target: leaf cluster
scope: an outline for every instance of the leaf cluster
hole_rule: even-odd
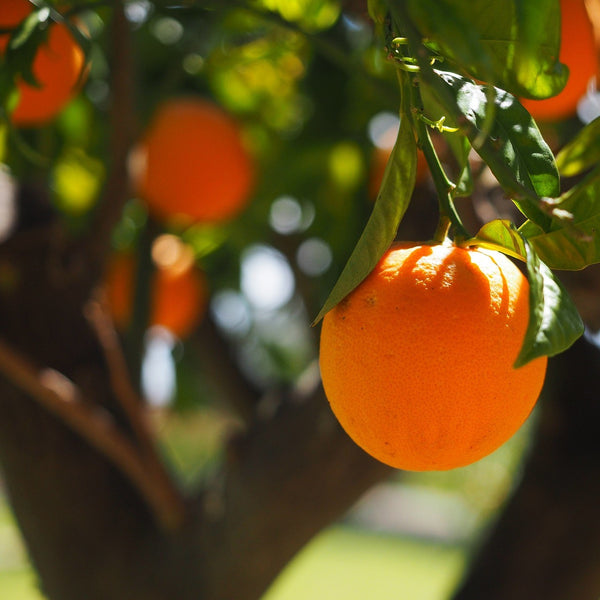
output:
[[[440,219],[433,242],[440,242],[449,234],[457,245],[493,248],[525,262],[530,283],[530,323],[516,367],[540,356],[557,354],[572,344],[583,332],[583,323],[569,296],[551,269],[581,269],[600,260],[597,231],[600,211],[599,187],[599,119],[589,124],[555,156],[520,98],[544,99],[559,94],[566,82],[569,69],[558,61],[560,45],[560,8],[558,0],[390,0],[370,3],[370,14],[384,37],[389,57],[397,71],[401,97],[400,108],[401,127],[373,213],[317,321],[365,278],[392,241],[413,193],[416,149],[420,147],[425,153],[439,199]],[[474,236],[467,232],[454,205],[455,198],[469,195],[474,185],[469,160],[469,153],[476,152],[523,217],[519,223],[498,219],[485,224]],[[443,132],[460,168],[452,181],[439,161],[430,139],[431,127]],[[565,191],[561,191],[561,177],[579,175],[588,175]]]

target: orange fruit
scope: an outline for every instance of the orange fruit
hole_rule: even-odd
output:
[[[177,220],[197,222],[216,222],[232,218],[246,206],[253,183],[253,165],[242,139],[240,129],[235,121],[219,107],[208,101],[196,98],[176,98],[164,102],[158,109],[150,125],[132,155],[131,167],[133,183],[137,194],[146,204],[150,213],[160,220]]]
[[[157,242],[153,251],[155,267],[151,282],[150,325],[158,325],[166,328],[181,339],[186,338],[199,323],[206,309],[207,301],[207,285],[202,272],[194,266],[193,261],[185,250],[181,252],[181,242],[175,241],[174,236],[166,235],[160,237],[158,243],[163,244],[163,248],[157,248]],[[125,330],[131,320],[137,261],[133,253],[116,253],[109,262],[105,278],[105,284],[108,306],[118,329]]]
[[[534,118],[544,121],[555,121],[570,117],[575,114],[580,98],[585,95],[591,78],[597,74],[598,64],[596,44],[592,24],[586,9],[585,0],[560,0],[561,14],[561,46],[559,56],[559,60],[568,66],[570,73],[566,85],[560,93],[553,97],[542,100],[523,99],[521,102]]]
[[[18,102],[11,116],[11,120],[15,125],[24,126],[40,125],[53,119],[79,91],[82,80],[81,74],[85,66],[85,55],[66,25],[53,23],[49,27],[47,39],[40,45],[32,63],[32,71],[39,87],[31,85],[20,79],[16,83],[19,94]],[[28,0],[1,0],[0,5],[0,28],[13,28],[32,12],[33,6]],[[0,39],[0,55],[5,52],[10,38],[9,34],[1,34]]]
[[[401,244],[389,250],[368,277],[324,318],[320,344],[320,364],[324,388],[332,409],[342,426],[358,445],[377,459],[396,468],[418,471],[451,469],[469,464],[491,453],[513,435],[530,414],[543,384],[547,361],[546,357],[539,358],[517,369],[513,367],[523,341],[529,319],[529,286],[526,278],[510,260],[500,253],[478,249],[460,248],[450,244],[426,245]]]

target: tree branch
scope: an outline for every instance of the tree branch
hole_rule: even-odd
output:
[[[129,376],[126,360],[121,348],[117,334],[104,304],[100,298],[88,302],[85,310],[86,316],[97,336],[105,357],[109,371],[111,387],[116,398],[128,419],[141,450],[146,468],[150,471],[152,479],[171,499],[173,503],[172,519],[175,526],[181,523],[183,515],[183,502],[175,485],[159,456],[156,445],[154,436],[146,415],[145,405],[134,389]]]
[[[154,468],[149,469],[146,461],[131,442],[119,429],[109,412],[96,405],[85,402],[81,397],[80,391],[74,383],[54,369],[37,370],[8,346],[5,342],[0,341],[0,373],[17,388],[22,390],[46,409],[59,418],[115,464],[133,483],[152,508],[158,522],[166,529],[172,529],[180,525],[183,519],[183,503],[172,487],[166,485],[163,477],[158,477]]]
[[[90,259],[93,265],[103,265],[108,250],[113,229],[120,218],[125,203],[129,197],[128,157],[133,138],[133,126],[135,122],[133,78],[133,55],[129,24],[125,15],[122,1],[113,2],[112,14],[111,33],[108,37],[111,41],[111,106],[109,116],[110,121],[109,125],[111,134],[109,150],[107,154],[112,159],[102,198],[95,219],[84,242]]]

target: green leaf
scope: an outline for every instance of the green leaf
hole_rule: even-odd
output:
[[[542,260],[552,269],[578,270],[600,261],[600,206],[600,173],[592,172],[589,177],[563,195],[560,201],[554,205],[554,209],[572,217],[568,219],[553,219],[550,231],[545,231],[530,221],[526,221],[519,229],[522,236],[527,238]]]
[[[31,86],[38,87],[39,84],[32,70],[33,61],[40,45],[46,41],[48,32],[48,26],[51,21],[49,8],[45,7],[33,11],[21,22],[10,37],[5,56],[5,64],[13,75],[18,75]]]
[[[482,226],[475,237],[464,242],[464,246],[474,245],[495,250],[499,250],[521,260],[526,261],[526,253],[525,244],[521,235],[513,223],[508,220],[494,220]]]
[[[402,116],[397,139],[386,168],[380,190],[370,217],[360,238],[324,305],[314,321],[313,325],[319,322],[323,317],[328,312],[365,279],[394,240],[400,222],[409,204],[415,182],[417,154],[416,142],[410,121],[407,117]]]
[[[450,59],[469,73],[480,73],[483,80],[490,81],[493,77],[493,67],[490,54],[484,48],[480,34],[458,2],[451,2],[447,0],[409,0],[407,4],[410,17],[420,32],[426,39],[426,44],[437,52]]]
[[[515,364],[516,368],[521,366],[536,358],[543,356],[553,356],[567,349],[584,332],[584,326],[580,316],[568,294],[560,282],[554,278],[551,270],[540,259],[529,243],[525,243],[527,259],[527,269],[530,286],[530,318],[523,345]]]
[[[468,159],[471,148],[471,145],[465,136],[457,136],[450,133],[445,136],[459,166],[459,171],[455,188],[452,192],[452,198],[466,197],[471,196],[473,189],[473,179],[470,164]]]
[[[546,229],[550,223],[550,219],[541,208],[539,197],[553,197],[559,195],[559,175],[552,152],[539,131],[535,122],[524,107],[514,97],[503,90],[495,88],[494,106],[495,114],[488,136],[483,142],[479,139],[486,120],[487,111],[490,110],[485,86],[478,85],[470,80],[450,72],[436,71],[443,85],[449,86],[454,94],[456,103],[454,108],[459,110],[473,127],[465,127],[465,132],[476,150],[488,165],[506,192],[513,197],[519,193],[518,186],[530,191],[529,197],[522,197],[514,201],[526,216]]]
[[[600,162],[600,116],[580,130],[570,142],[561,149],[556,158],[557,166],[562,176],[575,176],[596,165]]]
[[[408,7],[410,16],[429,46],[457,65],[459,71],[466,71],[474,77],[492,84],[522,97],[542,99],[554,95],[561,91],[567,81],[568,69],[558,61],[560,42],[560,13],[559,0],[409,0]]]

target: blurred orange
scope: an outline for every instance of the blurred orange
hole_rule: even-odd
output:
[[[159,325],[169,329],[172,333],[181,339],[187,338],[199,323],[206,309],[208,296],[206,280],[202,272],[194,265],[193,258],[186,247],[174,236],[164,235],[157,239],[153,248],[153,258],[155,269],[152,276],[151,285],[150,325]],[[137,262],[136,257],[131,253],[116,253],[109,262],[105,278],[105,286],[109,308],[118,329],[125,330],[131,321]]]
[[[21,126],[39,125],[49,121],[57,115],[78,92],[84,77],[85,58],[84,53],[67,26],[53,22],[49,27],[47,40],[40,45],[32,63],[32,72],[39,86],[33,86],[20,79],[16,82],[19,95],[17,106],[11,114],[11,121],[15,124]],[[1,0],[0,5],[0,28],[6,29],[15,27],[33,11],[33,5],[27,0]],[[0,39],[0,54],[5,52],[10,38],[9,34],[1,34]]]
[[[544,121],[556,121],[570,117],[575,114],[579,100],[586,93],[590,80],[596,75],[598,67],[597,49],[592,24],[587,11],[584,0],[560,0],[561,12],[561,44],[559,60],[568,66],[570,73],[567,83],[563,90],[555,96],[544,100],[537,100],[523,99],[521,102],[534,118]]]
[[[136,192],[146,204],[150,213],[160,220],[178,220],[197,222],[215,222],[232,218],[244,208],[249,198],[254,179],[254,168],[250,157],[244,145],[238,124],[218,106],[204,99],[187,97],[167,100],[158,109],[148,129],[132,154],[131,169],[133,184]]]

